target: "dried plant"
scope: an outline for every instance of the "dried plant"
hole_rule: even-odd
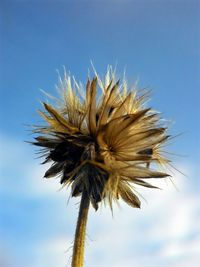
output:
[[[83,267],[84,244],[88,211],[90,202],[96,211],[101,200],[107,201],[112,209],[113,200],[123,199],[126,203],[135,208],[140,208],[140,201],[138,197],[134,192],[134,185],[139,185],[150,188],[157,188],[146,181],[150,178],[163,178],[169,176],[168,174],[157,170],[155,163],[162,166],[168,163],[168,159],[161,153],[161,149],[169,137],[166,133],[167,127],[162,125],[159,114],[150,108],[144,108],[144,105],[149,96],[147,92],[138,92],[134,89],[127,90],[127,84],[124,79],[122,83],[116,81],[115,72],[109,67],[104,79],[100,79],[96,72],[93,80],[88,79],[85,92],[82,85],[77,83],[73,77],[73,84],[71,83],[72,79],[65,73],[64,79],[60,80],[60,84],[62,95],[61,100],[57,100],[57,106],[55,107],[43,102],[45,111],[38,111],[47,123],[47,125],[37,127],[33,130],[39,135],[32,144],[43,148],[42,153],[46,157],[44,163],[53,162],[51,167],[45,173],[44,177],[48,178],[60,175],[60,184],[67,185],[71,185],[71,197],[81,196],[81,200],[73,250],[72,267]],[[154,169],[151,168],[153,162]]]

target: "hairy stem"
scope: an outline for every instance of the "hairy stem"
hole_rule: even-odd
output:
[[[73,248],[72,265],[70,266],[75,267],[83,267],[84,255],[85,238],[86,232],[86,228],[88,213],[90,201],[86,192],[84,191],[83,191],[81,200],[78,218],[77,222],[76,229],[74,244]]]

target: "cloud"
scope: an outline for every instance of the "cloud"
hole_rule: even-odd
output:
[[[110,221],[108,212],[103,211],[99,216],[94,214],[90,219],[89,227],[95,228],[92,236],[96,236],[94,244],[92,241],[93,250],[89,253],[88,258],[93,258],[94,263],[97,254],[101,255],[104,259],[104,265],[101,260],[96,266],[137,266],[141,267],[148,266],[168,266],[172,267],[187,266],[192,266],[196,267],[200,259],[200,248],[199,244],[200,236],[200,228],[198,224],[200,204],[198,200],[198,194],[196,190],[191,192],[190,188],[184,185],[184,178],[177,174],[174,179],[181,189],[179,193],[172,185],[167,185],[163,186],[163,181],[158,182],[163,189],[162,191],[147,190],[140,190],[148,201],[148,205],[144,205],[140,211],[129,208],[126,204],[121,204],[122,209],[115,212],[114,220]]]
[[[36,159],[35,149],[30,145],[26,143],[22,140],[15,139],[10,137],[0,136],[1,144],[0,158],[1,168],[1,178],[0,176],[1,188],[3,189],[3,193],[7,192],[8,194],[30,197],[45,197],[50,194],[54,194],[54,192],[58,192],[61,188],[58,182],[54,179],[42,179],[47,168],[47,166],[41,165],[41,159]]]
[[[30,267],[42,267],[46,266],[50,267],[61,266],[67,266],[67,262],[71,263],[70,262],[70,259],[72,252],[68,247],[71,241],[66,238],[62,237],[56,237],[58,238],[51,239],[47,239],[43,241],[40,242],[40,244],[34,247],[34,253],[35,255],[34,260],[31,264]],[[70,266],[69,263],[68,266]]]
[[[90,208],[88,221],[85,266],[106,267],[114,266],[119,267],[154,267],[158,266],[167,267],[197,267],[197,263],[200,262],[200,227],[198,223],[200,219],[200,206],[198,192],[194,182],[195,176],[188,180],[178,173],[172,178],[179,190],[178,192],[170,181],[154,179],[153,183],[160,186],[163,190],[151,190],[138,187],[138,191],[148,202],[142,201],[142,209],[133,209],[120,201],[120,207],[115,206],[113,218],[110,210],[102,205],[97,212]],[[1,200],[3,204],[2,244],[8,244],[3,246],[4,255],[9,255],[9,267],[39,267],[70,266],[71,247],[74,235],[78,206],[79,199],[72,199],[67,206],[69,191],[64,190],[57,192],[60,187],[58,181],[53,179],[41,179],[47,167],[38,165],[38,161],[33,162],[33,151],[21,142],[4,137],[2,144],[5,152],[1,154],[2,175],[1,180]],[[193,166],[191,162],[177,167],[184,172],[193,175]]]

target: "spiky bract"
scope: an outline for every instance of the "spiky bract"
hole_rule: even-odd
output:
[[[152,188],[156,188],[145,180],[151,178],[160,178],[167,177],[168,174],[148,168],[153,163],[164,164],[168,161],[165,157],[161,155],[160,149],[169,137],[166,133],[166,127],[161,126],[159,114],[150,108],[144,108],[144,104],[148,98],[148,92],[139,93],[134,89],[127,90],[127,83],[116,81],[115,74],[110,67],[104,79],[100,79],[96,72],[95,78],[87,81],[86,90],[74,80],[73,85],[71,83],[71,78],[65,74],[64,80],[60,80],[62,95],[56,108],[46,103],[43,104],[46,111],[39,111],[41,115],[49,125],[35,128],[36,132],[43,135],[36,137],[35,145],[43,147],[43,151],[46,156],[45,162],[53,161],[52,165],[45,174],[46,178],[58,175],[61,177],[60,182],[65,185],[71,185],[72,191],[72,196],[78,196],[85,190],[94,208],[98,209],[98,203],[103,199],[107,199],[112,207],[112,200],[121,198],[127,203],[133,207],[140,207],[140,201],[133,191],[135,184]]]

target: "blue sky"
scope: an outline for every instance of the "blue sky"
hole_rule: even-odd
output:
[[[22,141],[32,138],[24,125],[38,123],[40,120],[35,110],[40,107],[39,99],[44,99],[41,88],[55,95],[55,85],[58,79],[57,70],[62,74],[63,66],[85,84],[91,59],[100,75],[104,74],[108,64],[117,65],[117,73],[122,76],[125,68],[127,78],[131,85],[137,79],[139,87],[147,87],[152,90],[152,99],[150,105],[163,113],[163,117],[172,120],[171,134],[184,133],[174,140],[169,150],[187,156],[175,158],[175,165],[190,177],[186,178],[175,172],[173,181],[179,189],[178,193],[171,183],[163,184],[164,190],[160,193],[142,191],[148,202],[139,212],[123,205],[121,210],[116,209],[116,214],[113,220],[108,210],[103,208],[99,213],[90,212],[88,234],[93,241],[89,239],[86,248],[86,266],[95,266],[138,267],[149,266],[196,267],[200,253],[199,249],[200,229],[196,224],[199,217],[200,206],[197,189],[200,183],[197,171],[200,153],[200,117],[200,19],[198,15],[200,11],[200,1],[161,1],[111,1],[31,1],[9,0],[0,2],[0,114],[1,164],[0,231],[2,238],[0,263],[1,267],[54,267],[59,261],[59,266],[66,266],[72,251],[65,252],[71,245],[73,238],[77,211],[76,200],[72,200],[67,204],[69,193],[65,191],[57,192],[59,188],[57,181],[45,181],[41,178],[46,168],[39,165],[39,160],[34,160],[34,149]],[[116,255],[107,252],[112,249]],[[119,234],[119,241],[115,239]],[[122,260],[126,259],[126,265]]]

